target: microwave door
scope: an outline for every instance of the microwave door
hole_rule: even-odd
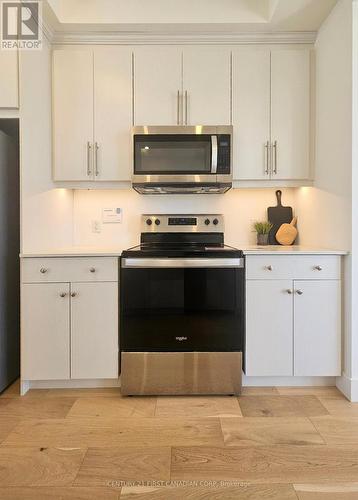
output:
[[[211,173],[216,175],[217,171],[218,149],[217,135],[212,135],[211,138]]]

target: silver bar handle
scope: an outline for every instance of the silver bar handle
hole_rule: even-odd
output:
[[[265,155],[264,162],[265,166],[265,170],[264,171],[266,175],[269,175],[269,141],[266,141],[265,146],[264,144]]]
[[[273,168],[273,173],[276,174],[277,174],[277,140],[275,140],[273,144],[273,155],[274,159]]]
[[[185,90],[185,125],[189,124],[188,123],[188,92],[189,91]]]
[[[87,174],[89,177],[92,173],[91,162],[91,156],[92,146],[89,140],[87,143]]]
[[[98,142],[95,142],[95,172],[95,176],[97,176],[99,175],[98,160],[98,152],[99,146]]]
[[[180,92],[178,89],[177,94],[177,125],[181,124],[180,123]]]
[[[244,268],[244,258],[167,258],[123,258],[121,264],[122,268]]]
[[[217,140],[217,136],[216,135],[212,135],[211,138],[211,149],[212,153],[211,166],[211,172],[212,174],[216,174],[217,170],[218,150]]]

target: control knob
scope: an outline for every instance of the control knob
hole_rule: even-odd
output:
[[[161,223],[159,219],[155,219],[155,223],[158,227],[160,224]]]
[[[209,219],[205,219],[204,223],[206,224],[204,225],[209,225],[210,224],[210,220]]]
[[[152,221],[149,217],[146,221],[146,224],[150,226],[151,224],[152,226]]]
[[[215,225],[218,225],[219,221],[216,217],[213,221],[214,226]]]

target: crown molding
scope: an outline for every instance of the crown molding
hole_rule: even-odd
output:
[[[98,44],[109,45],[178,44],[206,44],[225,45],[258,44],[314,44],[316,40],[317,32],[247,32],[243,33],[231,32],[222,32],[218,33],[210,32],[187,33],[139,32],[101,31],[87,31],[83,32],[77,31],[53,31],[45,24],[51,44],[64,45],[85,45]]]

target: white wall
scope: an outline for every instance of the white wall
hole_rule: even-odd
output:
[[[145,213],[224,213],[226,223],[225,236],[226,243],[234,245],[256,244],[255,235],[252,231],[252,221],[267,219],[267,206],[276,205],[275,189],[271,189],[250,189],[232,190],[223,195],[190,195],[164,196],[142,196],[132,190],[112,191],[77,190],[74,196],[74,245],[116,246],[120,248],[125,248],[138,243],[140,231],[140,214]],[[102,224],[102,232],[98,234],[92,232],[91,220],[101,220],[102,209],[102,208],[119,207],[123,209],[123,224]],[[283,189],[283,204],[292,206],[294,199],[294,189]]]
[[[22,188],[22,252],[31,251],[36,249],[66,246],[72,244],[72,210],[73,192],[69,190],[56,189],[51,179],[51,57],[49,48],[44,40],[43,49],[38,51],[21,51],[20,58],[20,117]]]
[[[316,137],[315,188],[298,188],[296,195],[296,201],[300,224],[300,240],[303,244],[352,250],[352,0],[340,0],[322,26],[318,34],[316,45]],[[351,300],[352,272],[351,274],[352,259],[350,255],[345,259],[344,282],[344,373],[349,379],[352,375],[352,336],[353,332],[351,320],[352,305]]]

